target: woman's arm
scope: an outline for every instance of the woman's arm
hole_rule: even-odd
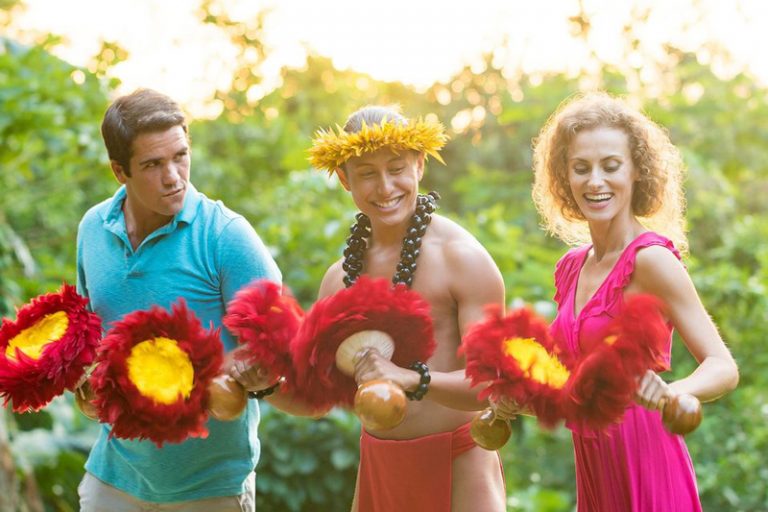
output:
[[[687,272],[679,260],[668,249],[658,246],[653,246],[638,251],[634,276],[628,292],[647,293],[656,296],[665,303],[670,320],[679,333],[689,351],[699,364],[691,374],[668,385],[670,394],[691,394],[703,402],[712,401],[734,389],[738,383],[739,375],[736,363],[711,318],[706,311]],[[658,396],[665,394],[658,390],[662,384],[647,376],[645,383],[648,390],[643,399],[651,405],[658,405]]]

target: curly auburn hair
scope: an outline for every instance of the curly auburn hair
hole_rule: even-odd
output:
[[[638,180],[634,183],[631,204],[633,214],[646,228],[660,233],[670,238],[681,252],[688,251],[684,224],[685,199],[682,187],[685,169],[681,153],[671,142],[666,131],[624,100],[602,92],[594,92],[576,96],[565,101],[548,120],[534,141],[533,160],[534,171],[533,200],[542,219],[542,225],[550,233],[572,246],[590,242],[587,223],[571,192],[568,176],[568,150],[577,133],[603,127],[619,129],[626,134],[634,167],[638,173]]]

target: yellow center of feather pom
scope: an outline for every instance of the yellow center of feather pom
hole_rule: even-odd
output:
[[[562,388],[569,376],[569,372],[557,358],[548,353],[546,349],[532,338],[512,338],[504,340],[503,350],[505,355],[513,357],[527,377],[537,382],[557,389]]]
[[[6,357],[15,359],[17,348],[26,355],[34,359],[38,359],[41,355],[43,350],[47,345],[60,339],[66,331],[69,325],[69,319],[65,311],[57,311],[57,312],[46,315],[29,328],[25,329],[9,341],[6,351]]]
[[[127,361],[128,374],[129,378],[143,396],[153,399],[157,403],[168,405],[176,402],[180,395],[184,398],[188,398],[193,388],[194,370],[187,353],[179,347],[175,340],[163,337],[157,337],[137,344],[132,349]]]

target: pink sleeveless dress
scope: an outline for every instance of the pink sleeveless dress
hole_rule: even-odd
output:
[[[682,437],[668,433],[663,427],[659,411],[651,412],[634,403],[627,409],[622,422],[598,432],[577,424],[567,424],[572,431],[575,457],[577,488],[577,504],[579,512],[688,512],[701,510],[692,462]],[[558,305],[558,314],[552,325],[552,333],[564,351],[577,356],[582,347],[587,347],[598,340],[609,322],[620,313],[623,303],[623,290],[630,282],[637,250],[657,244],[666,247],[680,259],[679,254],[669,239],[652,232],[645,232],[627,246],[605,280],[579,313],[575,315],[574,301],[579,275],[591,245],[572,249],[561,258],[555,270],[556,301]],[[665,357],[669,363],[671,343],[671,326],[670,338]]]

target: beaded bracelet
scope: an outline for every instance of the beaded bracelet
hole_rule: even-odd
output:
[[[251,391],[248,392],[248,397],[252,399],[262,399],[273,394],[277,390],[280,385],[281,381],[279,379],[276,383],[269,387],[255,392]]]
[[[405,394],[409,400],[421,401],[427,392],[431,378],[428,367],[425,363],[416,360],[409,368],[412,370],[417,371],[420,375],[420,381],[417,387],[414,391],[406,391]]]

